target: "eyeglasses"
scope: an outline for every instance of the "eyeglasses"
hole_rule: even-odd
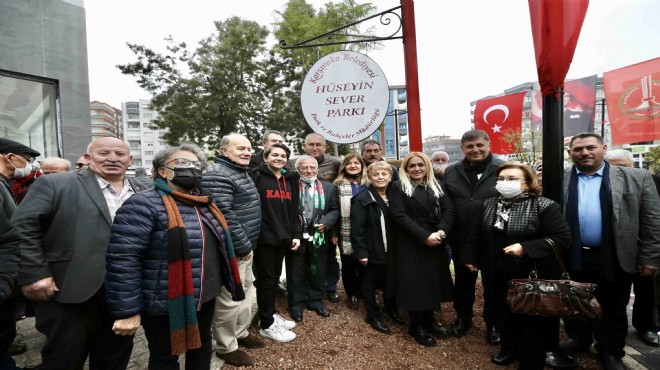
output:
[[[76,162],[75,167],[78,169],[82,168],[89,165],[89,163],[79,163],[81,162],[77,163]]]
[[[526,182],[524,179],[519,178],[510,176],[512,177],[506,177],[508,178],[503,177],[499,177],[498,176],[497,181],[518,181],[523,183]]]
[[[25,161],[26,163],[30,163],[31,164],[35,162],[36,158],[34,157],[26,157],[22,155],[18,154],[10,153],[19,157]]]
[[[165,163],[168,164],[174,162],[175,162],[177,166],[184,167],[188,167],[192,166],[198,169],[202,169],[202,162],[200,161],[195,161],[184,158],[175,158]]]

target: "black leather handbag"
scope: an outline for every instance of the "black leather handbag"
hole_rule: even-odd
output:
[[[553,250],[562,272],[561,280],[552,280],[538,279],[535,266],[527,279],[513,279],[509,281],[507,300],[511,312],[515,313],[572,319],[589,320],[600,319],[602,315],[601,307],[594,294],[597,284],[572,282],[556,245],[552,239],[546,238]]]

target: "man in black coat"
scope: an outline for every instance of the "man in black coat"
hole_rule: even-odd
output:
[[[383,161],[381,147],[379,142],[375,140],[368,140],[363,142],[361,148],[361,154],[365,162],[367,167],[371,164],[376,162]],[[392,177],[391,182],[395,182],[400,180],[397,166],[390,165],[392,170]]]
[[[91,143],[85,156],[90,162],[89,169],[38,177],[13,216],[12,222],[21,240],[21,262],[18,279],[24,295],[33,302],[37,329],[48,337],[42,351],[43,369],[82,369],[89,354],[90,369],[125,369],[132,350],[133,336],[120,336],[113,333],[113,321],[107,313],[104,288],[106,249],[115,212],[131,195],[147,188],[124,175],[132,159],[128,146],[121,140],[114,138],[100,138]]]
[[[289,311],[292,318],[297,322],[302,321],[303,317],[302,311],[304,306],[316,312],[319,316],[326,317],[331,315],[324,306],[322,300],[325,289],[327,248],[331,245],[330,236],[330,231],[339,217],[339,204],[336,189],[332,184],[317,179],[318,165],[315,158],[304,154],[296,160],[296,168],[301,177],[299,185],[301,189],[300,215],[299,219],[302,224],[303,236],[300,247],[296,250],[288,250],[286,256],[286,265]]]
[[[465,159],[445,169],[443,185],[456,210],[456,221],[448,237],[454,264],[456,294],[454,303],[454,307],[457,313],[457,318],[450,329],[453,335],[460,337],[465,335],[472,325],[473,309],[475,298],[475,288],[478,272],[472,272],[467,269],[461,259],[461,253],[466,247],[469,235],[473,228],[478,227],[482,216],[484,200],[496,195],[494,171],[504,161],[494,158],[490,150],[490,140],[488,134],[482,130],[471,130],[462,135],[461,146]],[[490,344],[499,344],[499,334],[494,325],[495,320],[494,303],[491,292],[484,288],[484,311],[483,315],[487,326],[487,339]],[[484,276],[482,270],[482,279],[488,279],[488,276]]]

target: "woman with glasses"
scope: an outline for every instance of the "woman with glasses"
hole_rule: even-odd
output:
[[[339,168],[338,175],[334,182],[339,196],[341,221],[335,231],[336,236],[332,242],[340,246],[341,256],[341,269],[343,285],[347,295],[347,304],[350,309],[357,309],[359,306],[359,300],[361,284],[361,264],[353,258],[353,249],[350,238],[351,232],[351,199],[367,188],[368,182],[365,163],[360,154],[353,153],[346,156],[342,161]]]
[[[211,326],[216,298],[224,286],[236,301],[244,299],[242,287],[227,222],[210,195],[199,187],[206,158],[203,152],[195,145],[183,145],[158,152],[153,160],[155,175],[154,187],[134,195],[126,201],[116,214],[106,258],[107,271],[105,284],[107,303],[111,316],[115,318],[113,330],[117,335],[134,335],[139,326],[143,326],[148,343],[150,369],[179,369],[178,355],[185,353],[185,369],[210,369],[212,351]]]
[[[434,319],[434,310],[441,309],[441,302],[451,301],[453,297],[453,284],[443,243],[454,222],[455,215],[452,203],[435,178],[430,160],[424,153],[412,152],[403,159],[400,171],[400,182],[394,184],[388,194],[391,215],[395,225],[397,264],[397,301],[399,308],[407,310],[410,317],[409,333],[419,344],[431,347],[437,344],[433,336],[445,339],[451,333]]]
[[[544,369],[546,351],[551,350],[551,344],[558,341],[560,319],[529,315],[515,314],[510,312],[506,301],[509,279],[528,278],[533,268],[537,270],[539,278],[558,279],[560,275],[558,264],[551,245],[553,243],[560,248],[567,248],[570,238],[569,228],[562,214],[560,205],[540,195],[541,189],[535,174],[529,165],[511,162],[499,165],[494,174],[497,178],[496,189],[499,195],[488,199],[484,202],[481,224],[470,237],[468,247],[463,253],[463,261],[468,269],[476,272],[478,267],[491,278],[484,283],[490,284],[495,296],[497,311],[497,321],[496,326],[500,328],[501,342],[500,352],[491,357],[493,363],[504,366],[510,364],[518,358],[520,362],[519,369]]]
[[[298,179],[293,172],[285,170],[290,153],[290,149],[283,144],[274,143],[263,151],[263,162],[249,174],[255,185],[261,201],[261,218],[262,222],[256,248],[254,252],[253,270],[255,277],[254,283],[257,293],[257,300],[260,330],[260,335],[278,342],[288,342],[296,339],[296,334],[290,330],[295,327],[295,322],[285,319],[276,313],[275,304],[279,279],[285,254],[288,250],[295,251],[300,247],[300,240],[302,236],[302,226],[298,219],[299,190],[298,185]]]

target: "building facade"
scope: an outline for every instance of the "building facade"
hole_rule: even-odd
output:
[[[150,104],[150,100],[138,100],[140,101],[122,102],[122,120],[124,124],[124,140],[128,145],[133,158],[132,167],[143,167],[149,170],[152,168],[152,163],[154,155],[159,151],[168,148],[162,136],[168,130],[159,129],[153,126],[152,121],[158,117],[158,112],[151,110]]]
[[[434,136],[430,136],[423,140],[423,152],[430,157],[435,151],[443,151],[447,153],[449,158],[449,163],[454,163],[463,159],[464,155],[461,148],[461,139],[452,139],[448,136],[444,135],[438,135]]]
[[[387,159],[401,159],[409,152],[408,145],[407,95],[405,86],[401,85],[389,86],[390,98],[388,109],[388,113],[379,129],[369,138],[380,142],[383,149],[383,157]]]
[[[88,65],[85,8],[82,0],[1,0],[0,5],[0,136],[23,143],[41,152],[43,156],[59,156],[74,161],[85,151],[92,138],[90,122]]]
[[[104,137],[114,137],[123,140],[122,111],[105,103],[97,101],[92,101],[90,104],[90,113],[91,119],[92,139],[95,140]]]

